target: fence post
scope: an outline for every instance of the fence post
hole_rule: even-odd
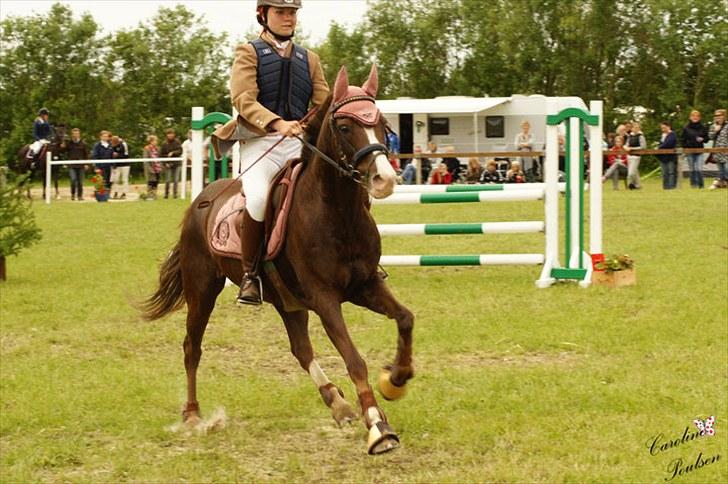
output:
[[[194,121],[201,121],[204,117],[204,107],[192,107],[191,121],[193,125],[192,138],[192,154],[191,177],[191,203],[199,194],[203,188],[203,151],[204,129],[198,129],[194,128]]]
[[[558,132],[558,125],[546,125],[545,165],[543,170],[544,176],[544,205],[545,215],[544,219],[545,227],[545,259],[541,275],[535,284],[540,288],[546,288],[552,285],[555,281],[551,274],[552,269],[560,266],[558,256],[558,231],[559,209],[558,162],[559,153]],[[549,101],[547,115],[556,114],[556,107],[553,101]]]
[[[590,127],[590,163],[589,167],[590,179],[590,227],[589,231],[590,247],[590,252],[593,264],[604,260],[602,241],[602,193],[603,187],[601,179],[603,174],[602,171],[602,144],[603,122],[602,116],[603,110],[603,101],[590,101],[590,111],[592,115],[598,117],[598,125]]]
[[[52,154],[49,148],[46,154],[46,167],[45,174],[46,172],[45,183],[46,188],[45,193],[45,200],[46,204],[51,204],[51,190],[52,162]]]

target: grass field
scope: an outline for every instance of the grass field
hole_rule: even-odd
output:
[[[390,268],[390,286],[415,315],[415,362],[417,373],[404,400],[382,405],[404,445],[394,453],[367,457],[363,424],[338,429],[311,382],[289,352],[285,331],[272,308],[242,309],[233,306],[234,288],[227,288],[220,297],[205,338],[199,380],[199,397],[204,415],[225,411],[226,428],[203,435],[174,432],[186,391],[181,345],[184,334],[184,310],[156,323],[143,323],[129,304],[154,289],[158,263],[177,238],[185,201],[105,204],[64,202],[34,206],[44,237],[40,244],[8,261],[9,281],[0,284],[0,413],[0,481],[116,482],[121,481],[192,482],[260,481],[429,482],[497,481],[590,482],[663,482],[700,459],[709,462],[671,480],[685,482],[724,482],[728,481],[728,192],[680,190],[666,194],[652,181],[641,192],[605,191],[605,251],[630,254],[637,262],[638,286],[616,290],[561,285],[547,290],[535,289],[539,267],[435,268]],[[540,202],[436,206],[376,207],[374,213],[381,223],[460,221],[535,220],[543,216]],[[386,254],[530,252],[542,250],[542,237],[534,235],[385,238]],[[353,339],[369,364],[371,380],[395,352],[396,330],[392,321],[349,305],[345,311]],[[322,366],[353,402],[354,393],[343,364],[314,317],[311,334]],[[715,434],[658,451],[662,443],[681,438],[695,417],[716,416]],[[649,452],[657,436],[657,452]]]

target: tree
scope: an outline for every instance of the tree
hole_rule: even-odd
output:
[[[35,222],[34,214],[30,207],[31,202],[25,195],[25,190],[20,183],[7,182],[7,167],[0,167],[0,281],[6,280],[6,257],[17,254],[23,249],[39,241],[41,237],[41,232]]]

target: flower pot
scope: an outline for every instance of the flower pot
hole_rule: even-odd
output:
[[[608,272],[606,271],[594,271],[592,274],[592,283],[595,285],[605,286],[614,288],[628,286],[636,285],[636,272],[634,268],[624,270]]]
[[[107,202],[109,198],[109,193],[104,193],[94,192],[94,195],[97,201],[100,202]]]

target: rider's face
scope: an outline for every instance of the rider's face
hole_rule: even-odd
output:
[[[268,9],[267,22],[270,29],[275,33],[281,36],[289,36],[293,34],[295,30],[297,22],[297,9],[288,7],[283,8],[279,7],[272,7]]]

